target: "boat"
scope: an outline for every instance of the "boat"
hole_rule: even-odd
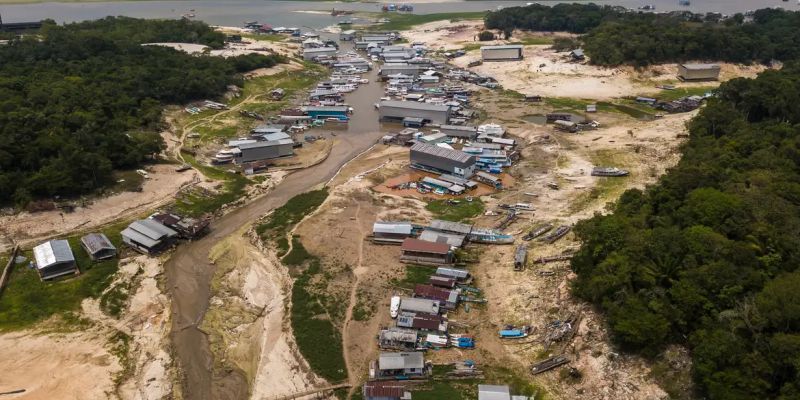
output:
[[[591,176],[612,177],[621,177],[629,175],[629,171],[620,169],[613,167],[594,167],[591,172]]]
[[[571,230],[571,226],[567,225],[560,225],[555,231],[544,237],[540,240],[548,243],[552,243],[556,241],[564,236]]]
[[[552,369],[565,364],[569,362],[568,358],[564,356],[556,356],[547,359],[539,363],[535,364],[531,367],[531,372],[535,375]]]
[[[514,240],[513,236],[494,230],[477,228],[472,230],[468,236],[469,241],[474,243],[495,244],[512,244]]]
[[[546,224],[539,225],[535,227],[527,234],[522,238],[525,241],[529,241],[534,239],[546,233],[555,227],[551,224],[548,223]]]
[[[390,314],[393,319],[397,317],[401,299],[399,296],[394,296],[391,298],[390,309]]]
[[[516,328],[513,326],[506,326],[505,329],[499,331],[499,337],[502,339],[519,339],[524,338],[528,336],[531,330],[530,326],[524,326],[520,328]]]

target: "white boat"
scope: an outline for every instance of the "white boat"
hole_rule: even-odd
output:
[[[400,304],[400,297],[398,296],[394,296],[391,298],[390,309],[390,314],[392,318],[396,318],[398,316],[398,312]]]

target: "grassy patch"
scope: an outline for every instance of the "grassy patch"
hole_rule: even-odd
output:
[[[479,199],[475,198],[470,202],[463,200],[458,200],[458,203],[452,203],[447,200],[433,200],[426,205],[426,209],[434,214],[436,218],[448,221],[460,222],[469,219],[473,218],[482,214],[484,209],[484,203]]]
[[[581,112],[585,111],[587,105],[595,103],[587,100],[578,99],[555,97],[548,97],[544,99],[546,104],[557,109],[564,109]]]
[[[436,382],[430,385],[426,385],[418,390],[414,390],[413,397],[416,400],[438,400],[442,399],[455,400],[471,400],[477,398],[477,387],[474,381],[470,380],[463,381],[441,382]]]
[[[223,181],[223,188],[219,193],[212,195],[208,195],[200,191],[191,191],[185,195],[177,199],[175,203],[176,211],[183,214],[193,216],[197,216],[217,211],[224,205],[236,201],[244,194],[245,188],[250,182],[246,177],[210,166],[200,164],[191,154],[184,152],[182,154],[185,161],[197,169],[207,177],[217,180]]]
[[[292,250],[281,260],[285,265],[294,266],[299,266],[303,265],[306,261],[311,260],[313,257],[306,249],[301,242],[298,237],[294,236],[292,239]]]
[[[283,257],[289,250],[289,245],[288,240],[285,236],[283,237],[279,237],[276,241],[275,239],[275,243],[277,250],[277,256],[279,257]]]
[[[300,221],[305,216],[310,213],[323,203],[329,194],[327,188],[322,189],[308,192],[300,194],[288,200],[286,204],[276,209],[273,213],[268,216],[264,222],[256,226],[256,231],[263,240],[268,241],[273,241],[285,235],[292,226]]]
[[[612,112],[619,112],[630,116],[637,119],[650,119],[654,118],[654,109],[634,102],[634,101],[626,100],[621,103],[597,102],[598,110]]]
[[[430,276],[436,272],[436,267],[413,265],[407,265],[405,268],[405,276],[401,279],[393,279],[389,282],[394,286],[411,289],[413,289],[416,284],[428,283]]]
[[[462,48],[463,51],[467,52],[477,50],[478,50],[485,44],[479,43],[466,43]]]
[[[109,352],[118,359],[123,369],[115,374],[114,379],[115,386],[120,385],[133,371],[135,367],[133,361],[130,357],[130,344],[132,337],[121,331],[117,331],[109,340]]]
[[[551,45],[554,41],[552,37],[546,36],[531,36],[527,37],[521,38],[508,44],[517,45]]]
[[[314,257],[310,260],[309,267],[295,280],[292,291],[291,324],[300,352],[306,359],[313,370],[322,377],[332,382],[342,381],[347,378],[340,333],[329,318],[320,298],[311,288],[315,285],[313,280],[318,275],[323,273],[319,258]]]
[[[356,303],[354,306],[352,313],[352,318],[357,321],[367,321],[374,315],[375,311],[375,303],[370,297],[368,292],[362,290],[358,290],[356,297]]]
[[[98,298],[113,280],[113,274],[118,270],[118,258],[94,263],[79,245],[79,236],[68,237],[81,274],[77,276],[70,276],[50,282],[42,282],[36,271],[28,267],[27,263],[15,265],[7,286],[0,297],[0,331],[8,331],[26,328],[55,315],[63,315],[65,320],[70,320],[69,314],[78,309],[82,300],[86,298]],[[120,231],[125,227],[121,223],[102,230],[119,249],[121,242]],[[22,253],[28,260],[32,260],[32,251],[26,251]]]
[[[397,31],[410,29],[413,26],[436,21],[449,20],[454,22],[460,20],[472,20],[483,19],[486,13],[482,11],[480,12],[462,12],[444,13],[422,14],[390,13],[381,13],[376,15],[381,18],[387,18],[390,22],[378,25],[381,30]]]

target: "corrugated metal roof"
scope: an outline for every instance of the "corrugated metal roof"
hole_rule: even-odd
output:
[[[459,279],[464,279],[469,276],[469,272],[463,269],[443,267],[438,267],[436,273],[438,275],[447,277],[451,277]]]
[[[409,149],[413,152],[418,152],[426,154],[449,159],[455,161],[465,163],[475,158],[473,156],[461,151],[448,149],[439,146],[431,145],[424,143],[417,143]]]
[[[473,132],[477,132],[477,127],[473,126],[469,126],[465,125],[466,126],[454,125],[441,125],[439,129],[443,131],[446,130],[462,131]]]
[[[478,400],[510,400],[510,388],[506,385],[492,385],[478,384]]]
[[[449,106],[439,105],[414,101],[385,100],[380,102],[380,108],[391,107],[409,109],[415,110],[434,111],[444,112],[449,110]],[[385,65],[383,69],[386,69]]]
[[[432,229],[445,232],[450,232],[467,235],[472,231],[472,225],[450,221],[438,220],[434,219],[436,220],[432,220],[429,226]]]
[[[494,46],[482,46],[480,49],[481,51],[486,50],[494,50],[515,49],[523,49],[523,45],[496,45]]]
[[[452,247],[461,247],[466,237],[465,235],[459,235],[433,231],[429,230],[424,230],[419,237],[420,240],[426,241],[434,243],[443,243],[448,245]]]
[[[332,47],[321,47],[319,48],[312,48],[304,49],[304,53],[319,53],[336,52],[337,50],[336,48]]]
[[[248,149],[268,147],[272,147],[274,146],[293,143],[292,139],[279,139],[281,140],[267,141],[259,141],[255,143],[249,143],[238,146],[239,149]]]
[[[446,244],[438,243],[434,243],[412,238],[406,238],[403,242],[401,246],[401,251],[406,251],[426,253],[437,254],[448,254],[450,251],[450,246]]]
[[[33,248],[34,257],[36,262],[36,267],[39,269],[43,269],[58,263],[69,262],[74,262],[75,259],[68,241],[64,240],[50,240]]]
[[[378,364],[378,369],[385,370],[412,369],[413,368],[420,369],[424,367],[424,362],[423,353],[419,352],[400,352],[398,353],[380,353]]]
[[[130,240],[145,246],[149,248],[157,245],[160,241],[152,239],[137,231],[129,227],[122,231],[121,234],[124,237]]]
[[[132,230],[137,232],[152,240],[158,241],[166,237],[172,237],[177,235],[177,232],[152,219],[144,219],[142,220],[138,220],[131,223],[126,230]]]
[[[348,112],[348,107],[344,106],[310,106],[305,108],[306,112]]]
[[[84,236],[80,239],[83,245],[88,249],[90,253],[94,254],[100,251],[105,250],[116,250],[115,246],[111,242],[107,237],[107,236],[101,233],[92,233]]]
[[[382,233],[401,234],[410,235],[413,228],[411,222],[382,222],[378,221],[373,224],[373,233]]]
[[[426,313],[435,315],[439,315],[439,303],[436,301],[425,299],[414,298],[408,297],[402,297],[400,305],[400,310],[404,310],[409,311]]]
[[[366,397],[372,397],[384,399],[385,398],[401,398],[407,391],[404,384],[396,382],[386,381],[375,381],[373,382],[366,382],[363,387],[363,395]]]

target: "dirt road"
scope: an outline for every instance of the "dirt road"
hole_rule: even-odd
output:
[[[248,397],[248,383],[239,371],[228,371],[216,376],[212,370],[213,362],[206,335],[198,329],[209,303],[210,285],[214,270],[208,259],[208,252],[215,244],[244,225],[251,223],[261,216],[282,205],[292,197],[330,180],[344,164],[373,145],[382,135],[373,103],[382,95],[381,83],[375,82],[377,71],[372,71],[366,76],[371,82],[361,87],[346,99],[355,110],[347,131],[336,135],[334,146],[328,158],[319,165],[290,174],[270,193],[226,215],[213,223],[210,234],[200,240],[180,246],[166,264],[167,283],[172,299],[173,312],[172,341],[178,362],[184,374],[182,383],[185,399],[244,399]]]

